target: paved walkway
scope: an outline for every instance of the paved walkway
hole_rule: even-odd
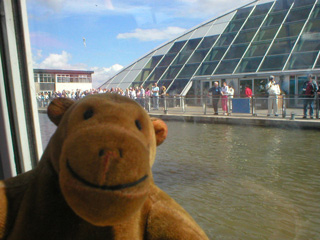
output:
[[[291,128],[314,129],[320,129],[320,119],[302,119],[302,109],[287,109],[285,118],[282,114],[281,110],[278,117],[272,116],[267,118],[267,109],[260,110],[256,110],[254,116],[250,113],[234,113],[229,116],[223,115],[221,109],[219,109],[219,115],[213,115],[213,108],[207,108],[205,115],[205,110],[201,107],[191,107],[187,106],[184,113],[180,107],[174,108],[169,108],[166,114],[163,108],[159,110],[150,110],[149,115],[160,118],[164,120],[187,121],[191,122],[208,123],[223,124],[246,125],[261,126],[270,127]]]
[[[255,110],[255,116],[252,115],[252,113],[234,113],[230,116],[226,116],[222,114],[222,110],[219,108],[219,115],[214,115],[212,107],[208,107],[205,115],[205,109],[201,107],[186,106],[184,110],[180,107],[169,108],[166,114],[163,107],[158,110],[150,110],[149,114],[152,116],[157,117],[164,120],[185,121],[189,122],[206,123],[222,124],[245,125],[260,126],[269,127],[290,128],[313,129],[320,129],[320,119],[302,119],[302,109],[287,109],[285,118],[284,118],[280,109],[278,117],[273,116],[267,117],[267,109],[259,110]],[[39,112],[46,113],[46,108],[39,108]],[[293,112],[294,116],[291,116]]]

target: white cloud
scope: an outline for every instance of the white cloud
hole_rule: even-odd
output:
[[[100,86],[113,76],[119,71],[123,68],[123,66],[119,64],[114,64],[114,65],[108,68],[106,67],[92,67],[90,70],[94,71],[93,78],[93,87],[96,88]]]
[[[186,31],[186,29],[178,27],[166,27],[168,28],[162,30],[158,29],[135,29],[135,31],[130,33],[122,33],[117,35],[118,40],[119,39],[123,39],[134,38],[141,40],[139,41],[154,41],[170,39],[175,37],[181,34]]]
[[[83,70],[87,68],[87,66],[86,65],[81,63],[77,64],[70,64],[69,61],[70,61],[72,57],[71,54],[67,53],[66,51],[62,51],[62,53],[60,54],[55,54],[53,53],[51,54],[40,63],[34,63],[34,67],[36,68],[49,69],[62,69],[75,70],[75,69],[79,70]],[[38,57],[34,57],[34,60],[38,59],[36,58]],[[37,50],[38,52],[42,50]]]
[[[93,78],[93,86],[94,88],[98,87],[123,68],[123,66],[119,64],[115,64],[110,67],[93,67],[89,68],[85,63],[70,64],[69,62],[72,57],[72,55],[63,50],[61,54],[51,54],[41,62],[37,64],[36,60],[39,59],[37,55],[34,55],[34,60],[33,68],[48,69],[73,70],[89,70],[94,71]],[[36,54],[42,54],[42,50],[37,50]]]

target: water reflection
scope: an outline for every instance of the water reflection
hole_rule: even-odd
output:
[[[320,187],[319,183],[320,173],[318,141],[318,132],[306,131],[262,128],[234,126],[169,122],[169,133],[167,141],[158,149],[156,164],[153,169],[156,183],[186,208],[205,230],[211,239],[318,239],[320,235],[318,228],[320,220]]]
[[[211,239],[302,239],[320,239],[319,225],[320,221],[320,169],[318,141],[318,132],[305,130],[304,131],[238,126],[173,122],[167,122],[169,130],[168,138],[158,149],[156,162],[153,168],[155,182],[185,208],[203,228]],[[41,130],[45,147],[55,126],[49,122],[45,114],[40,114]]]

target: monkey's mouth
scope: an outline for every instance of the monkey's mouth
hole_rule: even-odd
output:
[[[137,185],[142,182],[148,178],[148,175],[146,175],[136,181],[128,183],[115,185],[107,186],[109,185],[98,185],[90,182],[84,179],[75,172],[70,165],[68,160],[67,159],[66,164],[67,168],[73,177],[82,183],[92,188],[100,189],[102,190],[115,191],[124,189],[136,186]]]

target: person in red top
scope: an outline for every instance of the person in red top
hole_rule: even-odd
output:
[[[245,90],[245,94],[247,98],[251,98],[252,96],[252,90],[248,87],[250,86],[246,85]]]

